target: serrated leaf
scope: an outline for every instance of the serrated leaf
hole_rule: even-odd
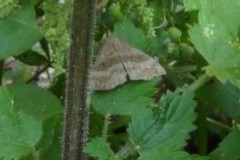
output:
[[[161,160],[206,160],[210,159],[206,157],[202,157],[195,155],[190,155],[189,153],[171,148],[168,146],[161,146],[160,148],[156,148],[154,149],[143,153],[139,159],[140,160],[155,160],[157,156],[158,157],[161,157]]]
[[[40,32],[35,22],[35,17],[34,6],[30,3],[26,1],[25,1],[22,6],[9,16],[5,19],[1,19],[0,22],[0,59],[6,58],[14,55],[18,55],[22,53],[32,47],[36,42],[40,40],[41,36]]]
[[[205,105],[209,108],[210,107],[215,110],[215,111],[230,117],[236,120],[239,119],[240,119],[240,90],[236,87],[228,83],[227,84],[223,84],[217,81],[214,82],[206,85],[201,88],[196,92],[199,99],[203,101]]]
[[[40,139],[42,135],[42,130],[41,132],[42,127],[41,123],[34,118],[26,115],[20,112],[17,112],[16,108],[14,106],[14,99],[10,92],[5,88],[0,88],[0,103],[1,101],[0,113],[0,157],[7,160],[14,159],[19,159],[23,156],[28,154],[34,150],[34,147]]]
[[[84,149],[84,152],[89,154],[89,155],[98,159],[99,160],[119,160],[114,154],[109,145],[104,138],[95,138],[89,142]]]
[[[240,158],[240,151],[239,153],[240,147],[240,131],[238,130],[234,130],[226,137],[224,139],[220,144],[220,146],[211,153],[210,156],[211,160],[239,160]]]
[[[153,87],[155,86],[159,79],[154,79],[150,81],[130,81],[112,90],[108,91],[96,92],[92,94],[91,99],[91,103],[94,109],[98,112],[104,115],[109,114],[131,115],[134,114],[141,113],[145,112],[147,106],[153,103],[153,99],[150,97],[155,94],[157,90],[157,89]]]
[[[240,24],[240,4],[238,0],[232,0],[230,4],[228,0],[205,0],[200,3],[201,7],[199,11],[199,22],[195,25],[190,28],[189,32],[192,42],[200,53],[208,62],[209,66],[205,68],[208,74],[216,77],[223,82],[229,81],[240,88],[240,81],[239,83],[240,75],[240,57],[239,50],[240,43],[238,39],[238,31]]]
[[[155,147],[167,146],[178,149],[186,145],[186,141],[189,137],[189,132],[195,129],[195,126],[192,124],[196,117],[194,110],[196,106],[196,102],[193,99],[193,95],[192,91],[190,91],[188,86],[184,86],[183,88],[178,88],[174,93],[169,91],[161,99],[159,105],[159,110],[154,113],[150,110],[144,114],[138,116],[133,116],[132,122],[129,126],[128,132],[129,134],[130,140],[138,149],[140,154],[141,154]]]
[[[55,96],[45,89],[43,89],[39,87],[34,85],[19,84],[16,84],[9,86],[8,91],[9,89],[9,92],[13,98],[14,106],[16,110],[16,112],[20,112],[23,113],[28,116],[33,117],[42,125],[42,128],[43,134],[35,147],[41,150],[40,155],[45,154],[48,150],[53,144],[56,144],[54,140],[55,128],[54,128],[59,119],[59,115],[61,118],[63,111],[63,107],[60,102]],[[49,155],[58,156],[55,152]],[[56,137],[59,141],[60,136]],[[61,148],[55,146],[56,150],[57,149]]]
[[[220,68],[213,66],[210,65],[210,66],[205,67],[206,73],[210,76],[218,76],[216,77],[224,83],[227,81],[228,81],[237,86],[240,87],[240,71],[239,67],[227,68]]]

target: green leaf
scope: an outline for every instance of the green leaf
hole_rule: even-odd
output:
[[[140,155],[147,151],[148,151],[156,147],[167,146],[172,148],[179,149],[186,145],[186,141],[189,137],[189,133],[196,128],[192,123],[193,123],[196,117],[194,110],[196,106],[196,102],[193,99],[193,95],[192,91],[190,91],[188,86],[184,86],[183,88],[179,88],[173,93],[169,91],[161,99],[158,110],[154,113],[150,110],[144,114],[140,115],[133,116],[132,122],[129,126],[128,132],[129,134],[130,140],[139,151]]]
[[[155,157],[161,157],[161,160],[206,160],[210,159],[206,157],[202,157],[195,155],[191,155],[186,152],[177,150],[168,146],[160,146],[162,147],[151,150],[147,152],[144,152],[139,159],[140,160],[153,160],[157,158]]]
[[[150,81],[130,81],[112,90],[106,91],[96,92],[92,94],[91,99],[91,103],[94,109],[98,112],[104,115],[109,114],[114,114],[129,115],[136,114],[136,112],[141,113],[145,112],[147,106],[153,103],[153,99],[151,97],[155,94],[157,90],[157,89],[153,87],[155,86],[159,79],[154,79]]]
[[[48,61],[45,56],[42,55],[37,52],[32,50],[29,50],[17,56],[15,56],[15,58],[28,65],[39,66],[39,65],[48,64]]]
[[[240,147],[240,131],[238,130],[234,130],[225,138],[224,139],[220,144],[221,145],[210,154],[211,160],[239,160],[240,158],[240,151],[239,153]]]
[[[29,154],[29,153],[34,151],[34,147],[40,139],[42,135],[42,130],[41,132],[42,127],[41,123],[34,118],[26,115],[21,112],[17,112],[16,108],[14,106],[14,99],[10,92],[5,88],[0,88],[0,103],[1,101],[0,113],[0,157],[7,160],[8,159],[19,159],[23,156]]]
[[[201,6],[198,14],[199,22],[193,26],[191,26],[189,32],[192,42],[200,53],[207,61],[210,65],[205,68],[208,74],[216,77],[223,82],[229,81],[240,88],[240,81],[239,83],[240,75],[240,53],[239,55],[240,48],[240,43],[238,39],[238,31],[240,24],[240,4],[238,0],[232,0],[230,4],[228,0],[204,0],[197,2],[200,4],[195,3]]]
[[[61,134],[55,135],[56,130],[55,127],[59,121],[59,116],[62,117],[63,111],[63,107],[59,101],[53,94],[46,90],[41,88],[34,85],[19,84],[15,84],[8,87],[10,88],[8,89],[12,95],[14,102],[14,106],[17,112],[19,112],[23,113],[28,116],[34,117],[42,126],[42,128],[43,134],[35,147],[41,150],[40,155],[46,157],[54,157],[59,156],[59,152],[53,152],[53,148],[55,147],[56,150],[60,150],[60,142],[59,140],[61,136]],[[55,137],[59,143],[56,143]],[[55,144],[56,146],[53,147],[51,146]],[[51,148],[52,152],[48,150]]]
[[[109,145],[104,138],[95,138],[89,142],[84,149],[84,152],[89,154],[89,155],[98,159],[99,160],[119,160],[114,154],[110,147],[109,146]]]
[[[41,150],[40,154],[42,155],[45,151],[49,149],[50,146],[55,144],[54,141],[55,138],[59,139],[61,136],[61,135],[56,136],[55,133],[57,129],[61,128],[62,127],[57,124],[60,123],[59,119],[60,120],[61,119],[61,122],[62,122],[63,122],[62,118],[58,115],[54,116],[52,116],[42,122],[42,126],[43,134],[41,139],[38,143],[36,147],[36,148]],[[57,143],[55,147],[57,150],[58,143]],[[56,126],[60,127],[56,129]],[[62,130],[61,131],[62,133]]]
[[[122,40],[135,47],[142,50],[143,51],[148,52],[152,44],[152,40],[151,38],[147,38],[143,31],[140,29],[135,27],[133,23],[128,19],[125,19],[123,22],[119,23],[117,23],[114,27],[114,34]],[[130,35],[132,36],[129,36]]]
[[[239,119],[240,119],[240,105],[239,101],[240,97],[240,90],[232,85],[228,83],[227,84],[223,84],[217,81],[214,82],[209,84],[208,84],[199,89],[196,93],[197,93],[197,97],[209,108],[210,107],[215,110],[215,111],[230,117],[236,120]]]
[[[25,1],[23,5],[13,13],[5,19],[1,19],[0,22],[0,59],[1,59],[15,55],[18,55],[24,52],[33,46],[36,42],[40,40],[41,36],[40,32],[35,22],[35,17],[34,6],[32,6],[30,2]]]
[[[13,96],[15,105],[20,111],[27,115],[32,116],[41,121],[42,121],[52,116],[54,116],[58,114],[63,113],[63,107],[59,100],[51,93],[45,89],[39,87],[34,85],[19,84],[15,84],[8,87]]]
[[[197,10],[201,8],[201,2],[205,2],[205,0],[193,0],[195,1],[189,0],[183,0],[185,9],[186,11],[190,11]]]
[[[153,55],[158,57],[162,59],[167,57],[167,52],[165,48],[164,49],[165,42],[167,35],[162,32],[157,33],[157,36],[155,37],[147,37],[144,33],[142,29],[140,28],[135,27],[133,23],[128,19],[123,19],[125,20],[120,23],[115,24],[113,33],[119,38],[130,45],[139,49],[150,55]]]
[[[218,76],[216,77],[224,83],[227,81],[228,81],[235,85],[239,87],[240,85],[240,80],[239,82],[240,76],[240,71],[239,67],[227,68],[221,69],[223,68],[219,68],[215,66],[207,66],[206,68],[205,66],[206,72],[209,76]]]
[[[53,121],[53,119],[46,121],[45,125],[48,127],[43,128],[44,134],[40,142],[42,142],[43,143],[38,143],[37,149],[38,148],[41,150],[40,155],[40,159],[47,160],[60,160],[61,158],[62,144],[61,140],[63,131],[62,121],[63,123],[63,117],[59,118],[58,116],[57,119],[58,120]],[[48,128],[51,127],[52,125],[52,128]],[[48,125],[46,125],[47,122]],[[47,145],[47,149],[46,147]],[[56,117],[55,118],[56,120]],[[52,132],[49,132],[50,131]]]

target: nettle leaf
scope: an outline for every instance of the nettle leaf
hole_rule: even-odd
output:
[[[14,98],[10,92],[5,88],[0,88],[0,101],[1,103],[0,112],[0,157],[7,160],[14,159],[19,159],[23,156],[28,154],[29,153],[34,151],[34,147],[40,139],[42,135],[42,127],[41,122],[37,121],[34,117],[31,117],[22,113],[23,112],[17,112],[15,107],[14,104]]]
[[[239,83],[240,75],[240,43],[238,39],[238,32],[240,24],[240,4],[238,0],[232,0],[230,4],[228,0],[206,0],[197,2],[201,5],[198,15],[199,22],[193,26],[190,27],[189,34],[191,38],[192,42],[201,55],[206,59],[210,66],[205,67],[208,75],[215,76],[223,82],[229,81],[240,88],[240,81]],[[225,9],[230,8],[232,9]]]
[[[89,155],[98,159],[99,160],[118,160],[120,159],[116,157],[111,149],[109,145],[106,141],[106,139],[102,138],[95,138],[93,139],[89,142],[87,144],[85,148],[84,147],[84,152],[89,154]]]
[[[156,78],[155,79],[148,81],[130,81],[126,83],[123,85],[119,86],[112,90],[106,91],[96,92],[91,95],[91,104],[96,111],[104,115],[109,114],[113,114],[113,115],[117,114],[124,115],[131,115],[139,113],[143,113],[147,110],[146,107],[147,106],[153,103],[153,99],[151,97],[155,94],[157,90],[154,86],[156,85],[159,80],[160,79]]]
[[[0,22],[0,59],[1,59],[15,55],[18,55],[22,53],[32,47],[36,42],[40,40],[41,36],[41,34],[39,30],[35,21],[35,15],[34,6],[30,3],[26,1],[25,1],[21,7],[15,11],[9,16],[5,19],[1,19]]]
[[[154,149],[148,152],[144,152],[139,159],[140,160],[152,160],[157,158],[155,157],[161,157],[161,160],[206,160],[210,159],[206,157],[202,157],[197,155],[191,155],[186,152],[174,149],[175,148],[171,148],[168,146],[161,146],[161,147]]]
[[[144,154],[154,149],[163,147],[168,146],[169,148],[180,149],[186,145],[186,141],[189,137],[189,132],[195,129],[195,126],[192,124],[196,118],[196,114],[195,114],[194,110],[196,106],[196,102],[193,99],[193,93],[188,86],[183,86],[185,87],[179,88],[174,92],[168,91],[161,99],[159,104],[159,108],[156,112],[152,112],[150,109],[144,114],[133,116],[132,121],[129,126],[128,131],[130,140],[137,149],[140,155]],[[168,154],[172,156],[172,150],[168,150]],[[158,151],[161,152],[161,150]]]
[[[240,147],[240,131],[238,130],[234,130],[221,142],[219,147],[213,151],[210,155],[211,160],[239,160],[240,158],[240,151],[239,153]]]
[[[59,117],[61,117],[63,112],[63,107],[59,101],[56,97],[46,90],[39,87],[33,85],[19,84],[15,84],[4,90],[9,96],[1,96],[0,98],[2,98],[1,102],[8,101],[8,106],[6,106],[10,111],[7,112],[7,110],[3,108],[5,110],[0,110],[0,115],[4,115],[2,121],[0,119],[0,126],[5,128],[0,129],[0,138],[5,141],[0,141],[0,145],[4,143],[5,149],[0,151],[0,157],[2,156],[1,151],[9,156],[21,157],[23,156],[28,158],[34,156],[31,154],[39,149],[41,157],[49,148],[52,144],[56,144],[54,137],[55,136],[57,121],[59,124]],[[31,137],[27,136],[30,134],[38,134],[39,135],[31,135],[35,137],[34,141],[30,143]],[[50,152],[53,154],[50,156],[56,156],[60,153]],[[55,137],[59,140],[60,135],[58,133],[58,137]],[[8,146],[8,143],[12,145],[14,146]],[[20,144],[16,145],[15,146],[15,142]],[[8,152],[8,148],[12,149]],[[18,154],[16,156],[11,153]],[[7,140],[6,137],[10,137]],[[5,122],[5,118],[6,120],[8,123]],[[19,119],[20,122],[16,121]],[[28,140],[27,143],[24,141]]]
[[[208,108],[210,107],[215,110],[215,111],[230,117],[236,120],[239,119],[240,119],[240,89],[228,83],[224,84],[221,83],[217,81],[208,84],[197,90],[197,97],[204,102],[204,103]]]

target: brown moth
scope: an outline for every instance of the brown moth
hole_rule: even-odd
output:
[[[108,90],[112,89],[121,84],[127,81],[128,79],[133,80],[149,80],[157,76],[160,76],[166,74],[166,72],[162,66],[153,58],[146,54],[142,51],[138,49],[133,47],[121,40],[116,37],[111,33],[107,38],[102,48],[96,58],[96,60],[92,67],[90,81],[90,90]]]

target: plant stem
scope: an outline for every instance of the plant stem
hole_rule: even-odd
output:
[[[212,124],[214,124],[214,125],[224,129],[228,131],[228,132],[232,131],[232,129],[226,125],[215,120],[210,118],[207,118],[207,121]]]
[[[105,116],[103,128],[102,135],[102,137],[107,138],[108,130],[108,126],[110,122],[109,123],[109,119],[111,115],[107,113]]]
[[[196,131],[197,136],[196,137],[195,141],[198,148],[199,154],[202,155],[206,155],[207,153],[208,147],[207,143],[208,145],[208,135],[207,122],[206,118],[207,112],[206,113],[207,108],[203,106],[198,106],[197,109],[198,119],[197,117],[196,123],[198,127]]]
[[[0,86],[2,86],[3,81],[4,67],[4,60],[0,60]]]
[[[66,106],[64,123],[63,148],[63,160],[86,160],[87,157],[83,150],[87,142],[88,127],[89,119],[89,94],[88,90],[89,78],[89,74],[92,56],[93,37],[93,33],[95,5],[95,0],[74,0],[73,5],[72,34],[71,36],[72,42],[68,59],[67,73],[66,98]]]
[[[198,90],[200,88],[212,79],[212,77],[210,77],[205,74],[203,75],[196,80],[195,82],[190,85],[190,89],[194,91]]]

